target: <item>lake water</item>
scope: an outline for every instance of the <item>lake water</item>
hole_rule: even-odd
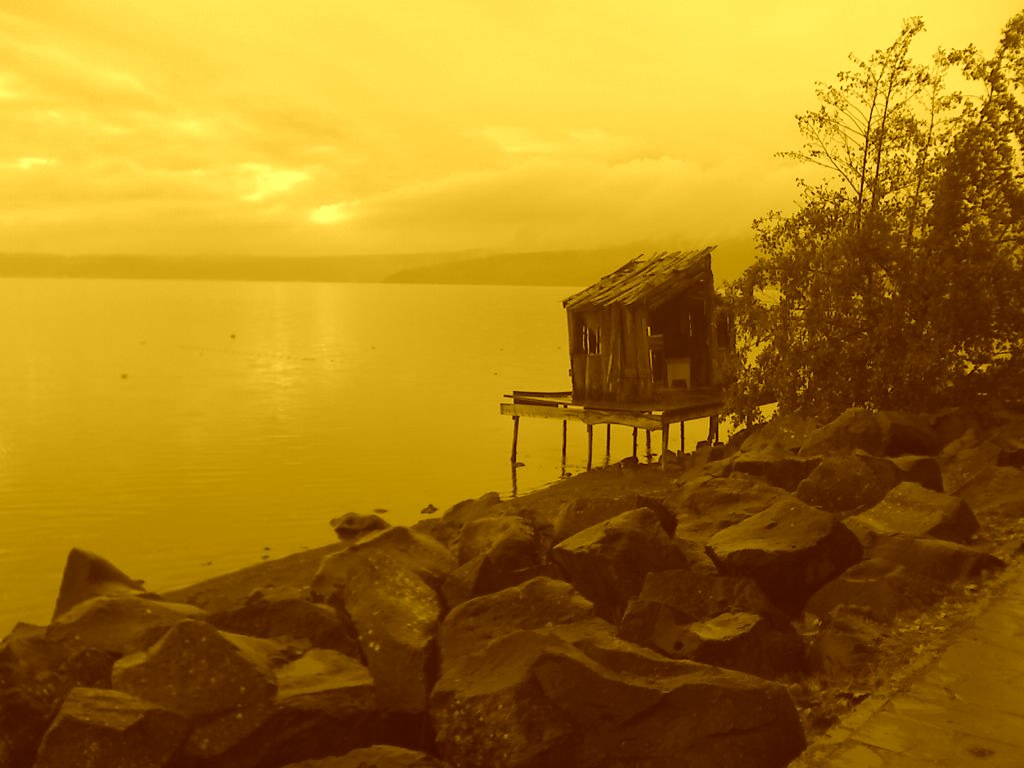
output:
[[[329,520],[345,512],[385,509],[392,523],[412,523],[428,503],[441,508],[491,490],[511,494],[511,418],[499,416],[500,395],[515,389],[567,389],[568,362],[562,301],[573,288],[184,281],[0,279],[0,526],[0,636],[18,620],[48,622],[67,552],[75,546],[98,552],[155,591],[168,590],[271,557],[334,542]],[[554,420],[524,420],[520,431],[518,492],[555,482],[561,471],[561,423]],[[569,471],[579,471],[586,462],[585,427],[577,422],[569,425]],[[613,430],[613,461],[631,452],[629,429]],[[595,457],[603,458],[603,434],[595,442]]]

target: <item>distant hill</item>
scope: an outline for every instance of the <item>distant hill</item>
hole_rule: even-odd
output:
[[[443,284],[540,285],[549,286],[585,286],[618,267],[638,254],[632,250],[621,248],[609,248],[600,250],[552,251],[521,253],[503,253],[399,270],[388,277],[387,282]]]
[[[670,244],[653,249],[630,245],[587,250],[491,253],[472,251],[324,257],[302,256],[191,256],[0,254],[0,277],[64,277],[334,282],[386,282],[399,283],[586,286],[640,254],[663,250],[702,247],[712,243]],[[719,241],[713,259],[717,283],[736,277],[753,259],[753,245],[748,238]]]
[[[337,282],[382,282],[397,270],[468,258],[480,252],[450,252],[446,253],[323,257],[301,256],[184,256],[114,255],[0,254],[0,276],[117,278]]]
[[[642,253],[703,247],[711,242],[678,246],[671,245],[659,248],[645,248],[626,246],[593,250],[551,251],[523,253],[501,253],[398,270],[387,278],[387,282],[450,284],[543,285],[558,286],[587,286]],[[754,259],[754,247],[751,238],[733,238],[719,242],[712,257],[717,284],[733,279]]]

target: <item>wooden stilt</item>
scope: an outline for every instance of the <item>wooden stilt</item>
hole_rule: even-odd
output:
[[[587,454],[587,469],[588,471],[592,469],[593,450],[593,424],[587,424],[587,441],[588,445]]]
[[[679,455],[681,456],[685,454],[685,421],[681,421],[679,424]]]
[[[709,417],[709,424],[708,443],[713,446],[719,442],[719,416],[716,414]]]
[[[511,456],[511,463],[515,465],[517,458],[517,448],[519,428],[520,416],[513,416],[513,434]]]
[[[632,457],[635,459],[637,456],[637,448],[638,428],[634,427],[632,430]]]
[[[611,450],[611,425],[610,423],[606,425],[606,454],[605,461],[606,465],[610,460]]]
[[[652,446],[651,429],[645,430],[646,434],[646,461],[650,463],[652,456]]]
[[[669,449],[669,424],[664,424],[661,431],[662,443],[660,461],[663,468],[667,466],[667,456]]]
[[[564,474],[566,464],[567,448],[567,420],[563,420],[562,425],[561,459],[561,465],[562,473]]]

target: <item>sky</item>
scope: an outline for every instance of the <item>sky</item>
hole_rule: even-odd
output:
[[[755,215],[792,205],[801,168],[774,154],[800,146],[793,116],[815,106],[813,86],[847,67],[850,52],[865,56],[894,40],[904,17],[923,15],[928,31],[915,42],[915,56],[924,62],[935,48],[975,44],[989,54],[1020,0],[740,1],[698,4],[679,0],[433,0],[426,2],[383,0],[173,0],[4,0],[0,7],[0,252],[173,254],[332,255],[436,251],[581,249],[644,241],[672,249],[746,234]]]

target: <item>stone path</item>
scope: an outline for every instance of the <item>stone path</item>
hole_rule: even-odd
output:
[[[791,767],[872,768],[920,768],[944,766],[991,768],[1024,767],[1024,567],[1015,565],[1004,587],[935,659],[911,675],[898,692],[870,697],[794,762]]]

